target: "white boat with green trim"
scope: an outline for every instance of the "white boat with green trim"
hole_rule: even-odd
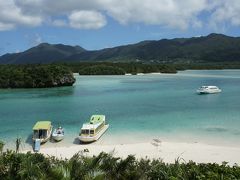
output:
[[[32,138],[35,143],[35,140],[40,140],[41,143],[47,142],[50,138],[52,133],[52,128],[51,121],[39,121],[34,125],[33,130],[33,136]]]
[[[86,123],[83,124],[79,135],[79,140],[82,142],[90,142],[97,141],[104,133],[108,128],[109,126],[109,124],[106,124],[105,115],[92,115],[90,119],[90,122]]]

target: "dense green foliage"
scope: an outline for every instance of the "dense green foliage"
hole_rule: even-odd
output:
[[[33,154],[29,153],[25,154],[8,151],[0,154],[0,179],[4,180],[13,179],[17,180],[34,179],[70,180],[71,179],[87,180],[94,179],[121,180],[130,179],[143,180],[147,179],[172,180],[221,180],[221,179],[228,180],[235,180],[240,179],[240,167],[236,165],[232,167],[228,166],[226,162],[221,165],[215,164],[197,164],[191,161],[187,163],[181,163],[178,159],[172,164],[167,164],[160,160],[156,160],[142,159],[138,160],[133,156],[129,155],[126,159],[115,157],[111,154],[101,153],[97,156],[89,157],[81,153],[76,154],[70,159],[57,159],[53,157],[47,157],[38,153]]]
[[[135,74],[140,73],[152,73],[156,72],[167,73],[177,73],[177,71],[181,70],[185,70],[189,69],[194,70],[208,70],[213,69],[211,70],[218,69],[240,69],[240,62],[222,63],[218,62],[212,63],[175,63],[171,64],[161,63],[151,63],[153,64],[145,63],[121,63],[101,62],[97,62],[93,63],[87,62],[89,63],[65,63],[64,65],[69,67],[72,71],[77,73],[90,75],[93,74],[107,74],[118,75],[123,73],[122,70],[125,73]],[[109,68],[103,68],[105,67],[111,67]],[[106,70],[109,72],[104,72]],[[90,68],[93,67],[95,68]]]
[[[79,74],[82,75],[124,75],[125,73],[125,71],[121,68],[112,66],[102,65],[95,65],[91,66],[88,66],[84,68],[80,69]]]
[[[77,73],[90,75],[97,74],[102,74],[100,75],[108,74],[117,75],[127,73],[133,74],[142,73],[152,73],[156,72],[167,73],[177,73],[177,71],[182,70],[204,70],[225,69],[240,69],[240,62],[222,63],[218,62],[212,63],[175,63],[171,64],[161,63],[155,63],[151,64],[143,63],[121,63],[101,62],[97,62],[93,63],[71,63],[67,64],[65,63],[64,65],[69,67],[72,71]],[[102,68],[104,67],[112,67],[110,68]],[[104,72],[104,70],[106,70],[109,72]],[[93,68],[90,67],[95,67]]]
[[[138,43],[93,51],[89,51],[77,46],[71,46],[59,44],[55,45],[44,43],[20,53],[6,54],[0,57],[0,64],[43,64],[65,62],[95,62],[99,61],[118,62],[127,62],[162,63],[167,63],[171,64],[176,62],[181,63],[199,63],[220,62],[220,64],[224,62],[231,62],[235,61],[240,62],[240,37],[231,37],[220,34],[211,34],[207,36],[187,38],[164,39],[156,41],[143,41]]]
[[[240,68],[240,62],[224,63],[176,63],[172,64],[160,63],[123,63],[101,62],[90,62],[88,63],[68,63],[45,65],[0,65],[0,88],[39,88],[48,87],[67,86],[71,86],[75,81],[72,72],[78,73],[82,75],[122,75],[128,73],[128,74],[147,73],[159,72],[164,73],[177,73],[178,70],[195,69],[233,69]]]
[[[0,68],[0,88],[43,88],[47,87],[66,86],[71,86],[75,81],[75,80],[72,73],[69,68],[61,65],[26,65],[22,66],[12,65],[1,65]]]
[[[64,64],[64,65],[69,67],[73,72],[79,72],[79,74],[84,75],[120,75],[128,73],[126,74],[149,73],[157,72],[166,73],[175,73],[177,72],[175,66],[171,65],[163,64],[153,64],[133,63],[121,63],[101,62],[97,62],[95,63],[74,63]]]

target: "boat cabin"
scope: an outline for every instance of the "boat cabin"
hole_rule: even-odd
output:
[[[80,135],[83,136],[94,136],[104,127],[105,123],[105,116],[103,115],[93,115],[92,117],[91,115],[90,122],[88,123],[83,124],[83,125],[81,129]]]
[[[220,89],[216,86],[201,86],[200,89]]]
[[[42,143],[43,142],[45,141],[43,140],[46,140],[51,136],[52,126],[50,121],[39,121],[34,125],[33,130],[33,140],[40,139]]]

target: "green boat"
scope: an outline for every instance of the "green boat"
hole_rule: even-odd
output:
[[[97,141],[104,133],[108,128],[109,126],[109,124],[106,124],[105,115],[92,115],[89,122],[83,124],[79,135],[79,140],[82,142],[90,142]]]

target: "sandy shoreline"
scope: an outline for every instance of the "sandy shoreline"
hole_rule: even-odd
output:
[[[230,166],[236,163],[240,165],[240,147],[232,147],[211,145],[200,143],[189,143],[167,142],[163,142],[156,140],[149,142],[129,144],[102,145],[98,144],[78,145],[74,145],[67,147],[58,147],[57,145],[54,147],[41,147],[40,153],[47,155],[54,156],[61,158],[70,158],[76,153],[85,149],[90,151],[84,154],[91,156],[96,155],[103,151],[109,153],[114,151],[114,156],[122,157],[124,158],[131,154],[131,155],[135,155],[136,158],[143,158],[147,157],[151,159],[155,159],[160,158],[165,162],[169,163],[173,163],[177,158],[181,158],[182,160],[187,162],[191,160],[198,163],[218,163],[220,164],[224,161],[229,162]],[[22,152],[27,152],[26,150]]]

